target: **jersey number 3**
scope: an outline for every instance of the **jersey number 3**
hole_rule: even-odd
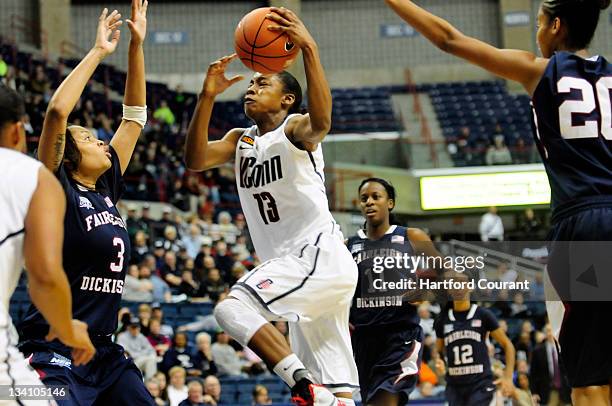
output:
[[[612,77],[603,77],[598,80],[594,89],[590,82],[582,78],[568,77],[562,77],[557,83],[557,91],[560,93],[570,93],[572,89],[580,90],[582,94],[582,100],[566,100],[559,106],[559,118],[560,130],[562,137],[566,139],[595,138],[599,137],[598,124],[597,120],[585,120],[584,125],[573,125],[572,120],[573,114],[591,114],[596,108],[596,95],[599,102],[601,121],[601,133],[606,140],[612,140],[612,112],[610,91],[612,90]]]
[[[122,239],[116,236],[113,240],[113,246],[118,246],[119,248],[117,255],[117,262],[119,263],[113,262],[111,262],[110,266],[110,270],[114,272],[121,272],[123,268],[124,256],[125,251],[125,247],[124,243]]]
[[[256,200],[257,200],[259,211],[263,221],[266,225],[270,222],[278,222],[280,219],[277,207],[275,200],[272,195],[268,192],[264,192],[256,194],[253,195]]]

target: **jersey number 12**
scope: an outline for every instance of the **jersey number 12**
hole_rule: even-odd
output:
[[[278,211],[275,200],[272,195],[268,192],[264,192],[253,195],[256,200],[258,204],[259,211],[263,221],[266,225],[270,222],[278,222],[280,219]]]
[[[582,100],[565,100],[559,107],[559,119],[560,131],[563,138],[567,139],[590,138],[595,138],[599,137],[598,124],[597,120],[585,120],[583,125],[572,125],[572,118],[573,114],[591,114],[596,108],[596,95],[599,102],[601,121],[601,133],[606,140],[612,140],[612,112],[610,91],[612,90],[612,77],[603,77],[597,81],[595,88],[587,80],[580,78],[566,76],[561,78],[557,83],[557,91],[560,93],[570,93],[572,89],[581,91],[582,95]]]

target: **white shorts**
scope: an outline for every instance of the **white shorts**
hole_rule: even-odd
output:
[[[356,286],[358,273],[356,264],[343,242],[340,234],[321,233],[312,238],[294,253],[264,262],[244,276],[233,286],[230,295],[261,310],[261,314],[269,321],[282,320],[289,322],[289,337],[292,349],[318,382],[326,386],[333,392],[351,392],[358,388],[358,377],[353,355],[349,330],[349,312]]]
[[[11,406],[15,405],[34,406],[43,406],[56,405],[55,401],[51,400],[30,400],[20,399],[19,401],[13,400],[8,400],[6,391],[8,387],[11,387],[27,385],[34,385],[39,388],[43,388],[44,386],[35,370],[29,364],[22,354],[16,347],[16,333],[9,318],[4,318],[4,322],[8,319],[10,324],[3,323],[0,329],[0,386],[2,394],[0,397],[0,406]]]

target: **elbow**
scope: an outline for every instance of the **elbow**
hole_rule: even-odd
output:
[[[47,109],[45,118],[49,118],[67,120],[71,110],[68,109],[67,106],[63,106],[62,104],[52,100],[49,104]]]
[[[206,168],[200,163],[190,157],[186,154],[184,160],[185,166],[187,170],[194,172],[200,172],[205,170]]]
[[[461,38],[460,38],[462,34],[452,30],[448,30],[440,37],[433,41],[436,47],[443,51],[443,52],[451,54],[455,54],[456,45]]]
[[[331,129],[332,122],[331,117],[326,117],[315,121],[317,122],[311,122],[311,128],[313,132],[314,133],[324,135],[328,134]]]

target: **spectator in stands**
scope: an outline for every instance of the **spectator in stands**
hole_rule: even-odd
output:
[[[183,244],[186,249],[189,256],[194,259],[196,258],[204,242],[204,238],[201,233],[201,228],[196,224],[191,224],[189,230],[190,230],[189,235],[186,235],[182,240]]]
[[[218,376],[238,376],[242,375],[242,363],[235,349],[229,344],[230,338],[228,334],[221,330],[217,334],[217,338],[216,342],[212,344],[212,355],[218,369]]]
[[[214,257],[216,266],[222,274],[224,278],[228,277],[234,265],[234,260],[228,248],[227,243],[223,240],[219,240],[215,245],[215,255]]]
[[[179,293],[183,294],[190,298],[199,298],[205,296],[205,290],[201,289],[200,283],[194,280],[192,270],[185,269],[182,273],[182,278],[181,282],[179,286]]]
[[[172,217],[172,210],[168,205],[163,208],[161,219],[155,223],[154,227],[155,231],[158,235],[163,235],[166,226],[172,226],[176,227],[176,223]]]
[[[144,335],[140,331],[140,320],[135,317],[131,319],[127,332],[124,332],[118,335],[117,339],[117,343],[123,347],[126,352],[133,360],[135,365],[142,370],[146,379],[153,377],[157,370],[157,363],[155,350]]]
[[[211,339],[210,335],[204,332],[202,332],[197,334],[195,339],[197,348],[196,352],[192,358],[194,365],[194,369],[200,372],[199,376],[206,377],[217,373],[217,368],[213,358],[211,344]]]
[[[517,379],[517,386],[513,388],[513,390],[510,396],[513,406],[530,406],[534,405],[534,400],[531,393],[529,386],[529,379],[527,373],[519,373]]]
[[[46,102],[50,95],[50,82],[48,78],[42,65],[36,66],[33,78],[30,79],[30,90],[34,93],[46,96]]]
[[[543,277],[542,273],[537,273],[534,278],[534,280],[530,287],[530,299],[537,301],[544,300],[544,292]]]
[[[212,252],[211,248],[208,244],[204,244],[201,248],[200,252],[195,260],[196,277],[199,281],[204,282],[207,276],[210,269],[216,268],[215,260],[212,256]]]
[[[534,212],[532,208],[527,208],[519,219],[519,227],[522,233],[525,240],[539,240],[543,227],[541,221],[537,219]]]
[[[150,302],[153,297],[152,290],[153,292],[153,284],[149,281],[140,279],[140,273],[137,265],[130,265],[125,279],[122,299],[126,301],[141,302]]]
[[[147,244],[147,236],[142,230],[138,230],[135,234],[133,239],[133,243],[131,247],[131,253],[130,260],[131,264],[139,264],[144,260],[145,256],[149,254],[150,250]]]
[[[222,389],[221,384],[218,378],[213,375],[209,375],[204,381],[205,403],[216,405],[220,402],[220,400]]]
[[[156,319],[160,321],[161,325],[160,329],[160,333],[165,335],[169,337],[173,336],[174,332],[172,327],[168,324],[165,324],[164,319],[163,309],[159,303],[153,303],[151,307],[152,307],[152,319]]]
[[[163,400],[161,396],[161,391],[159,381],[155,377],[145,380],[145,385],[147,389],[153,398],[157,406],[166,406],[166,401]]]
[[[110,143],[113,137],[114,133],[112,126],[111,120],[103,113],[99,113],[96,120],[97,122],[96,128],[98,137],[100,139],[106,143]]]
[[[206,293],[212,302],[216,303],[219,299],[220,294],[225,292],[228,290],[228,286],[221,278],[219,270],[215,268],[209,270],[204,288]]]
[[[180,366],[186,370],[189,375],[197,375],[197,373],[193,372],[194,366],[192,359],[193,349],[188,343],[187,334],[180,332],[175,334],[172,342],[172,346],[166,351],[160,365],[160,370],[167,371],[176,366]]]
[[[259,384],[254,387],[252,395],[253,395],[253,399],[252,406],[264,405],[268,405],[272,404],[272,400],[270,398],[268,394],[268,389],[263,385]]]
[[[140,266],[140,278],[143,280],[149,280],[153,286],[152,293],[152,301],[157,302],[167,302],[171,301],[171,294],[170,289],[167,283],[158,276],[151,273],[151,268],[144,264]],[[147,257],[152,258],[150,255]],[[144,261],[149,263],[150,261]]]
[[[167,251],[164,256],[164,263],[160,269],[160,273],[163,279],[167,282],[170,287],[174,287],[178,288],[182,281],[182,274],[180,269],[178,268],[175,253],[171,251]]]
[[[160,276],[161,274],[161,270],[165,263],[165,255],[166,251],[163,247],[163,242],[159,240],[154,243],[154,249],[153,254],[155,258],[155,269],[160,271]]]
[[[433,327],[434,323],[434,319],[431,316],[429,309],[429,304],[430,303],[426,302],[419,305],[417,309],[420,320],[420,325],[423,330],[423,335],[431,335],[435,338],[435,332]]]
[[[542,405],[562,405],[570,403],[570,391],[562,375],[559,362],[559,357],[551,324],[547,324],[544,329],[546,337],[545,341],[540,344],[534,349],[531,360],[530,381],[530,387],[533,394]]]
[[[146,337],[150,333],[149,326],[150,321],[152,317],[152,311],[151,306],[147,303],[141,303],[138,307],[138,316],[140,320],[141,331]]]
[[[188,397],[179,404],[179,406],[203,406],[207,403],[204,402],[203,387],[202,383],[198,380],[193,380],[187,385],[188,391]]]
[[[170,384],[167,388],[168,398],[169,402],[169,406],[178,406],[183,400],[187,399],[188,395],[188,389],[185,383],[186,376],[186,372],[184,368],[179,366],[173,366],[168,372]]]
[[[235,225],[231,222],[232,220],[230,213],[226,211],[219,212],[218,219],[219,229],[221,236],[226,243],[232,244],[236,242],[236,238],[239,234],[239,231]]]
[[[125,220],[126,227],[131,241],[134,241],[134,237],[136,232],[140,230],[139,224],[137,216],[137,212],[136,205],[130,202],[127,207],[127,217]]]
[[[5,78],[7,77],[8,71],[8,67],[7,63],[3,60],[1,53],[0,55],[0,83],[5,83]]]
[[[163,248],[168,252],[169,251],[176,253],[183,247],[183,243],[177,238],[177,230],[176,226],[172,225],[166,225],[164,229],[164,238],[161,240],[163,244]]]
[[[511,316],[518,318],[529,317],[528,312],[529,310],[527,306],[524,301],[524,295],[520,292],[516,292],[513,298],[513,302],[511,305]]]
[[[505,144],[503,135],[496,135],[494,139],[494,143],[487,149],[485,160],[487,165],[505,165],[512,164],[512,158],[509,150]]]
[[[151,233],[153,232],[153,226],[155,222],[150,216],[150,206],[148,203],[144,203],[142,207],[141,216],[138,221],[139,221],[139,228],[151,237]]]
[[[168,403],[167,383],[167,379],[166,374],[160,371],[159,371],[154,375],[154,379],[158,380],[160,391],[160,398],[166,402],[166,406]]]
[[[504,282],[514,282],[517,280],[518,274],[514,269],[509,268],[508,263],[504,262],[500,262],[497,267],[497,272],[498,280]]]
[[[160,105],[154,112],[154,118],[164,124],[168,126],[172,126],[175,122],[175,117],[173,113],[169,107],[166,100],[161,100]]]
[[[170,338],[168,336],[161,334],[161,322],[157,319],[152,318],[149,323],[149,329],[150,331],[147,337],[148,341],[155,350],[158,356],[163,357],[167,350],[170,348],[171,342]]]
[[[118,326],[116,332],[116,334],[123,333],[121,332],[127,331],[127,326],[128,328],[131,318],[133,317],[128,307],[123,307],[119,309],[118,314]]]
[[[512,154],[514,164],[527,164],[533,162],[533,148],[526,145],[525,141],[520,135],[517,139],[516,144],[513,149]]]
[[[233,267],[231,271],[231,274],[228,279],[228,286],[232,286],[241,278],[247,273],[247,271],[245,267],[242,263],[238,262],[235,262]]]
[[[481,241],[503,241],[504,237],[504,228],[503,223],[501,218],[498,214],[495,206],[490,207],[488,212],[483,215],[479,226],[479,230],[481,237]]]

